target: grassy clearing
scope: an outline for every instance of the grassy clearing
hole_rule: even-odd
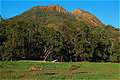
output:
[[[97,63],[81,62],[68,62],[70,63],[64,62],[60,63],[58,62],[54,63],[50,62],[40,62],[24,61],[16,62],[18,61],[10,62],[2,62],[1,60],[0,65],[0,80],[120,80],[120,64],[116,63]]]

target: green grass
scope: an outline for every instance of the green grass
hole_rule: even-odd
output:
[[[0,80],[120,80],[120,64],[116,63],[97,63],[81,62],[68,62],[70,63],[64,62],[60,63],[58,62],[54,63],[50,62],[41,62],[23,61],[17,62],[19,61],[7,62],[3,61],[5,62],[0,61]],[[32,70],[33,66],[34,67],[39,70]]]

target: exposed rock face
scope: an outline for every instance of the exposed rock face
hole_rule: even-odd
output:
[[[102,22],[99,21],[96,17],[97,16],[95,16],[90,13],[89,12],[78,9],[76,9],[70,14],[73,15],[78,21],[82,21],[91,26],[95,26],[93,27],[99,26],[103,26]],[[49,11],[53,11],[60,12],[65,14],[70,13],[63,8],[59,6],[55,5],[51,5],[49,6],[37,6],[32,8],[35,9],[39,9],[45,12]]]
[[[101,22],[93,15],[88,12],[78,9],[74,10],[72,13],[72,15],[77,17],[75,18],[82,21],[85,21],[88,25],[95,26],[102,26],[103,25],[102,22]]]
[[[67,13],[67,11],[63,8],[59,6],[53,5],[49,6],[42,6],[34,7],[34,9],[38,8],[44,11],[49,11],[47,10],[55,11],[63,13]]]
[[[75,16],[83,13],[83,11],[79,9],[75,9],[72,13],[72,15],[74,15]]]

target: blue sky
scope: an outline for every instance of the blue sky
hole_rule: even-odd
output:
[[[14,17],[12,16],[18,15],[31,8],[34,6],[41,6],[54,5],[58,5],[64,7],[66,10],[71,11],[77,8],[79,8],[87,11],[97,16],[97,18],[101,20],[104,24],[110,24],[114,26],[115,27],[120,28],[120,17],[119,15],[120,11],[119,6],[120,8],[120,0],[0,0],[0,15],[2,15],[2,17],[7,18]]]

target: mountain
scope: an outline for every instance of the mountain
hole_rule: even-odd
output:
[[[76,9],[71,12],[70,12],[59,6],[53,5],[49,5],[51,6],[36,6],[24,12],[20,15],[18,15],[6,20],[1,18],[0,29],[0,60],[19,60],[23,59],[44,60],[49,60],[66,61],[90,61],[99,62],[103,61],[108,62],[106,61],[116,62],[120,62],[120,33],[120,29],[114,28],[113,26],[109,25],[104,25],[100,20],[96,18],[96,16],[86,11],[78,9]]]
[[[100,20],[96,18],[97,17],[88,12],[83,10],[77,9],[73,10],[73,12],[69,12],[63,8],[59,6],[53,5],[49,5],[51,6],[38,6],[34,7],[31,9],[23,13],[22,15],[16,17],[18,17],[18,20],[22,18],[22,16],[28,18],[32,17],[33,18],[37,18],[38,14],[39,16],[43,15],[48,16],[53,16],[51,15],[56,16],[60,15],[63,16],[67,15],[72,17],[73,18],[74,18],[79,21],[81,21],[90,26],[97,27],[103,26],[103,24]],[[14,18],[16,18],[15,16]]]

